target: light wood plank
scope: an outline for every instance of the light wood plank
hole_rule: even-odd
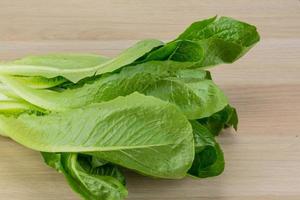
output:
[[[155,0],[144,0],[146,1],[132,0],[125,1],[121,0],[69,0],[65,1],[55,0],[29,0],[25,1],[13,0],[6,1],[0,0],[0,40],[14,41],[27,40],[54,40],[58,39],[65,40],[97,40],[101,39],[110,40],[138,40],[146,38],[155,38],[166,39],[173,38],[192,22],[201,19],[216,15],[224,15],[234,17],[257,25],[263,37],[296,38],[300,35],[300,25],[298,20],[300,15],[300,3],[296,0],[232,0],[228,1],[220,0],[213,1],[209,0],[191,0],[179,1],[167,0],[163,1]]]

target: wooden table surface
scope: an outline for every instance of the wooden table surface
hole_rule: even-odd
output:
[[[129,200],[280,200],[300,200],[300,0],[226,0],[221,1],[203,0],[151,0],[147,1],[135,0],[64,0],[29,0],[25,1],[13,0],[0,0],[0,59],[11,59],[30,54],[40,54],[48,52],[89,52],[113,56],[139,39],[152,38],[168,40],[173,38],[192,22],[218,14],[233,17],[256,25],[261,35],[261,42],[244,57],[232,65],[222,65],[212,70],[215,80],[229,96],[233,105],[237,107],[240,118],[240,126],[237,134],[230,130],[225,132],[219,139],[226,155],[226,170],[221,176],[202,180],[188,179],[175,181],[155,180],[132,173],[127,173]],[[39,153],[27,149],[6,138],[0,138],[0,200],[73,200],[80,199],[71,190],[62,176],[42,163]]]

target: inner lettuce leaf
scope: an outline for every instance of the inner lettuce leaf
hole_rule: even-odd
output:
[[[49,152],[77,152],[89,154],[150,176],[175,179],[184,177],[187,171],[190,167],[194,158],[194,150],[192,130],[190,123],[186,118],[174,105],[156,98],[142,95],[138,93],[134,93],[125,97],[118,97],[113,100],[97,104],[93,104],[80,108],[69,110],[65,112],[52,113],[44,116],[40,116],[25,114],[20,115],[18,118],[0,115],[0,123],[1,129],[9,137],[21,144],[27,147],[38,151]]]
[[[188,119],[198,119],[208,117],[212,115],[212,114],[221,110],[228,104],[227,98],[217,85],[216,85],[210,80],[201,80],[190,82],[185,82],[180,79],[176,78],[167,78],[156,82],[154,86],[148,88],[145,92],[147,95],[151,95],[174,104],[180,108],[182,112],[186,115]],[[193,73],[193,71],[190,72]]]
[[[88,200],[122,200],[129,194],[125,186],[125,178],[117,166],[110,164],[106,164],[94,167],[92,163],[92,156],[90,156],[74,153],[50,153],[42,152],[42,155],[46,164],[57,170],[58,172],[63,173],[65,177],[72,189],[84,198]]]
[[[0,82],[0,96],[1,94],[0,98],[1,96],[0,100],[19,100],[23,98],[20,97],[15,93],[6,85]]]
[[[21,101],[8,100],[4,101],[0,101],[0,113],[3,114],[12,114],[12,115],[21,113],[26,112],[38,111],[42,113],[43,111],[43,110],[33,105],[26,103],[28,102]]]
[[[64,55],[68,58],[66,63],[61,60],[58,54],[57,62],[52,62],[52,57],[48,60],[43,58],[37,59],[34,57],[25,59],[25,60],[16,61],[16,63],[0,63],[0,74],[18,75],[27,76],[40,76],[48,78],[52,78],[61,76],[75,83],[82,79],[96,75],[105,73],[112,72],[122,67],[132,63],[136,60],[144,55],[150,51],[154,48],[162,45],[163,44],[160,40],[149,39],[147,40],[143,40],[137,43],[124,51],[115,58],[111,59],[106,58],[101,56],[89,55],[90,54],[79,56],[70,56]],[[50,60],[51,62],[51,66],[46,62]],[[103,63],[102,60],[108,60]],[[32,61],[32,64],[28,64]]]
[[[140,91],[162,77],[168,77],[175,69],[184,69],[190,65],[186,63],[168,62],[159,62],[153,61],[134,66],[126,67],[119,73],[110,73],[103,76],[97,77],[91,80],[87,80],[83,85],[62,91],[48,90],[37,90],[24,84],[17,77],[1,75],[0,81],[2,81],[2,85],[12,94],[38,106],[52,110],[60,110],[81,106],[95,101],[95,99],[105,100],[109,100],[118,96],[129,94],[134,91]]]
[[[35,89],[43,89],[52,88],[56,86],[58,86],[68,81],[64,78],[63,77],[47,78],[39,76],[19,76],[17,77],[16,77],[22,84]]]
[[[21,67],[33,65],[37,67],[47,66],[56,68],[59,70],[67,69],[90,68],[104,63],[111,59],[106,57],[94,54],[62,53],[51,53],[44,55],[37,55],[27,56],[23,58],[8,62],[5,62],[5,64],[12,65],[22,65]],[[18,75],[17,77],[19,81],[23,84],[32,88],[40,89],[51,88],[59,85],[68,81],[68,80],[61,76],[59,76],[52,78],[46,78],[42,76],[22,76]]]
[[[228,103],[227,97],[224,94],[211,80],[204,80],[210,77],[205,70],[193,69],[184,69],[189,66],[187,63],[152,61],[137,65],[123,68],[119,73],[113,73],[102,76],[97,79],[85,84],[81,87],[62,91],[44,90],[39,90],[28,87],[14,77],[0,76],[0,80],[8,86],[15,93],[25,100],[37,106],[48,110],[57,111],[61,111],[79,107],[93,103],[101,102],[110,100],[120,96],[124,96],[137,91],[144,94],[154,96],[177,105],[189,119],[198,119],[210,116],[224,108]]]

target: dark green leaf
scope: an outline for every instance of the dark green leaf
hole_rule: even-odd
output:
[[[223,63],[232,63],[246,53],[254,44],[258,42],[260,38],[254,26],[226,17],[217,18],[215,17],[210,19],[205,20],[194,23],[189,27],[175,40],[166,44],[165,46],[156,49],[151,52],[144,58],[139,60],[139,62],[143,62],[151,60],[170,60],[184,62],[193,62],[195,67],[202,67],[211,66]]]
[[[224,158],[223,153],[219,145],[215,140],[214,137],[207,128],[196,121],[191,122],[193,128],[195,147],[195,157],[192,166],[188,172],[192,176],[203,178],[207,177],[216,176],[222,173],[224,169]]]
[[[43,152],[42,154],[45,161],[48,165],[60,172],[63,173],[73,190],[78,193],[87,200],[121,200],[125,198],[128,194],[127,190],[125,186],[125,179],[121,172],[119,171],[117,167],[111,164],[107,164],[97,167],[93,167],[91,162],[92,158],[91,156],[82,155],[74,153],[47,153]]]
[[[237,130],[238,122],[238,116],[235,108],[230,106],[231,105],[227,105],[224,109],[216,113],[209,117],[197,120],[203,125],[206,126],[213,135],[219,135],[220,132],[225,128],[227,128],[233,126],[235,130]]]

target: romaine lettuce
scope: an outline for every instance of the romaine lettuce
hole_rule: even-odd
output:
[[[226,17],[215,17],[194,23],[174,40],[167,43],[152,39],[139,42],[113,58],[92,54],[74,54],[58,53],[25,57],[11,62],[0,62],[0,135],[10,138],[27,147],[41,152],[46,164],[63,174],[71,187],[86,200],[120,200],[126,198],[128,192],[125,185],[125,178],[120,170],[120,166],[151,177],[173,179],[178,179],[188,175],[200,178],[215,176],[223,172],[225,165],[223,152],[215,137],[225,128],[232,127],[237,129],[238,119],[236,109],[230,105],[224,93],[213,81],[207,68],[219,64],[233,62],[245,54],[260,38],[254,26]]]

